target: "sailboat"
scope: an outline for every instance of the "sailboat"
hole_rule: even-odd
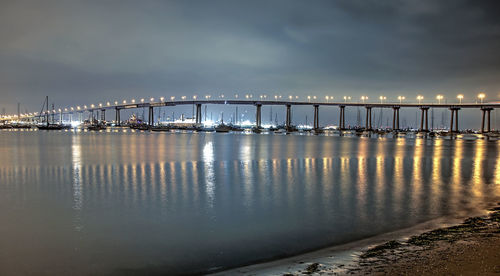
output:
[[[223,118],[223,114],[222,112],[222,117],[221,124],[219,124],[219,125],[215,127],[215,131],[218,132],[225,132],[225,133],[229,132],[232,128],[231,126],[224,124]]]
[[[41,130],[55,130],[70,129],[71,127],[70,125],[56,124],[52,123],[52,125],[49,121],[49,106],[48,108],[49,102],[48,97],[47,95],[44,104],[42,105],[42,109],[40,113],[41,114],[43,114],[44,106],[45,108],[45,117],[46,121],[45,124],[37,125],[37,128]]]

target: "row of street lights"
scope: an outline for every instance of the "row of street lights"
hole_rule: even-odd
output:
[[[274,98],[274,100],[280,100],[284,99],[293,100],[299,100],[299,96],[288,95],[288,97],[284,97],[281,95],[274,95],[273,97],[269,97],[265,94],[256,96],[262,100],[265,100]],[[242,99],[253,99],[255,95],[251,94],[246,94],[240,96]],[[316,96],[307,95],[306,97],[309,102],[318,100],[318,97]],[[477,97],[482,104],[485,98],[485,93],[480,93]],[[464,94],[460,94],[456,97],[461,105],[464,98]],[[436,99],[440,105],[443,99],[445,99],[443,95],[437,95]],[[406,100],[406,96],[397,96],[397,100],[401,103]],[[424,99],[423,95],[418,95],[416,98],[420,105]],[[365,103],[370,98],[367,96],[361,96],[360,98],[361,102]],[[325,96],[326,103],[334,100],[334,96]],[[352,100],[352,96],[343,96],[343,101],[348,102]],[[379,99],[382,103],[386,102],[387,98],[386,96],[380,96]],[[212,99],[212,95],[204,95],[205,100],[209,100]],[[217,97],[221,99],[226,98],[225,94],[221,94]],[[189,98],[186,96],[180,96],[180,100],[186,100]],[[196,101],[200,96],[195,95],[191,98]],[[240,98],[239,94],[235,94],[234,96],[235,100]],[[175,96],[171,96],[169,100],[173,101],[177,98]],[[165,97],[159,97],[160,102],[164,101]],[[155,98],[151,98],[149,102],[154,102]],[[134,104],[136,100],[132,99],[130,103]],[[123,100],[123,104],[127,104],[127,100]],[[144,103],[145,99],[141,99],[141,103]],[[117,101],[114,101],[115,105],[119,105]],[[110,106],[109,101],[106,105]],[[102,104],[99,105],[102,107]],[[91,106],[94,107],[94,105]]]
[[[89,107],[85,104],[83,107],[79,106],[49,111],[44,114],[51,113],[64,112],[85,110]],[[479,93],[477,97],[482,105],[486,96],[485,93]],[[308,95],[306,97],[309,102],[318,100],[317,96]],[[241,96],[243,99],[253,99],[254,94],[245,94]],[[441,101],[445,99],[443,95],[440,94],[435,97],[440,105]],[[457,99],[461,105],[464,98],[464,94],[458,94]],[[38,116],[37,112],[33,113],[19,114],[23,117],[28,116]],[[274,95],[272,98],[277,101],[283,99],[283,95]],[[418,95],[416,98],[420,105],[424,99],[423,95]],[[262,94],[257,96],[262,100],[267,100],[269,95]],[[288,100],[298,100],[299,96],[288,95]],[[325,96],[326,103],[334,100],[334,96]],[[343,96],[344,103],[352,100],[352,96]],[[360,99],[364,104],[370,98],[367,96],[361,96]],[[380,103],[386,102],[387,98],[386,96],[379,96]],[[406,98],[405,96],[398,96],[397,98],[401,104]],[[212,97],[212,95],[205,95],[204,98],[209,101]],[[187,100],[188,96],[180,96],[180,100]],[[1,118],[16,117],[18,115],[9,115],[8,116],[4,116]],[[194,101],[198,99],[198,94],[191,97]],[[164,102],[166,98],[161,96],[158,101]],[[168,98],[173,102],[176,98],[174,95]],[[225,94],[220,94],[218,98],[223,99],[225,98]],[[133,99],[129,102],[134,105],[137,101]],[[239,94],[234,94],[234,98],[238,99],[240,96]],[[112,102],[107,102],[105,106],[112,106]],[[145,104],[145,99],[141,97],[140,102]],[[128,104],[127,100],[123,100],[121,104]],[[151,97],[149,102],[154,102],[155,98]],[[118,100],[113,102],[115,106],[119,104]],[[96,108],[96,105],[92,104],[91,103],[90,108]],[[102,107],[105,105],[99,102],[98,106]]]
[[[309,102],[318,100],[318,96],[312,96],[308,95],[306,97]],[[243,99],[253,99],[254,95],[252,94],[245,94],[241,96]],[[485,97],[485,93],[481,93],[477,96],[482,104]],[[269,95],[263,94],[257,96],[262,100],[267,100]],[[298,100],[300,96],[295,96],[289,95],[287,100]],[[418,95],[416,98],[419,104],[421,104],[424,98],[422,95]],[[334,96],[325,96],[326,103],[334,100]],[[364,104],[370,98],[367,96],[361,96],[360,99]],[[280,95],[273,95],[274,100],[282,100],[284,96]],[[443,95],[436,95],[439,105],[444,98]],[[344,102],[349,102],[353,98],[350,96],[343,96]],[[380,96],[379,99],[381,103],[386,102],[387,98],[386,96]],[[397,99],[401,103],[407,98],[404,96],[398,96]],[[461,93],[457,97],[460,104],[461,104],[464,97]],[[212,99],[212,95],[204,95],[205,100],[209,100]],[[180,96],[180,100],[186,100],[189,98],[186,96]],[[198,94],[191,97],[194,101],[198,99]],[[218,98],[223,99],[225,98],[225,94],[220,94]],[[175,96],[171,96],[169,100],[173,101],[177,98]],[[159,97],[160,102],[164,102],[165,97]],[[133,99],[129,102],[132,104],[135,104],[137,100]],[[240,96],[239,94],[235,94],[233,98],[238,99]],[[156,98],[150,98],[150,102],[154,102]],[[143,97],[140,101],[142,103],[146,102]],[[122,104],[127,104],[127,100],[123,100]],[[111,102],[107,102],[106,106],[111,106]],[[118,101],[114,101],[114,105],[118,105]],[[99,107],[103,107],[103,103],[99,103]],[[96,108],[92,103],[91,108]],[[87,109],[87,106],[84,106],[84,109]],[[80,108],[78,105],[78,111]]]

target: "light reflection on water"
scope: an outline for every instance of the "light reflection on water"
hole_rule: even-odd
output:
[[[72,167],[73,182],[72,180],[73,188],[73,208],[76,212],[75,217],[75,231],[81,231],[83,226],[81,219],[80,212],[83,206],[83,191],[82,187],[81,164],[81,151],[80,136],[75,134],[72,138],[72,158],[71,162],[73,166]]]
[[[385,139],[309,136],[193,134],[105,133],[0,133],[0,241],[3,251],[0,255],[0,274],[29,274],[35,271],[45,271],[49,274],[74,274],[138,272],[143,273],[166,273],[191,272],[217,267],[227,267],[350,241],[409,226],[441,216],[462,216],[500,198],[500,162],[498,156],[499,142],[453,140]]]

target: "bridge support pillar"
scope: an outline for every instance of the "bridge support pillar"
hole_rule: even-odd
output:
[[[202,122],[202,105],[200,104],[196,104],[196,124],[201,124]]]
[[[149,106],[148,119],[148,124],[149,126],[153,126],[154,124],[154,113],[153,106]]]
[[[488,117],[487,131],[490,132],[491,132],[491,113],[492,109],[490,109],[489,111],[488,109],[488,114],[487,119]]]
[[[366,109],[366,115],[365,126],[365,130],[372,130],[372,114],[371,110],[372,108],[367,106]]]
[[[115,110],[115,120],[116,126],[121,126],[120,110],[121,109],[117,108]]]
[[[421,118],[420,131],[423,132],[427,132],[429,131],[428,124],[428,113],[429,107],[420,107],[421,111]],[[425,125],[424,124],[425,121]],[[425,126],[425,128],[423,127]]]
[[[493,108],[481,108],[482,113],[481,132],[483,133],[492,131],[491,130],[491,110],[493,110]],[[485,124],[487,118],[487,127],[485,132]]]
[[[107,110],[103,109],[101,111],[101,119],[100,117],[101,121],[101,122],[105,122],[106,121],[105,112]]]
[[[291,128],[291,106],[292,105],[288,104],[286,106],[286,118],[285,125],[288,132]]]
[[[320,129],[319,128],[319,105],[314,105],[314,130]]]
[[[257,104],[256,107],[256,126],[257,128],[261,128],[261,110],[262,106],[261,104]]]
[[[400,108],[399,106],[395,106],[394,108],[393,106],[393,123],[392,127],[393,131],[398,131],[400,129],[399,126],[399,122],[400,122],[399,118],[399,114]]]
[[[340,111],[339,126],[339,130],[344,130],[345,128],[345,106],[341,106],[343,105],[339,106],[340,107]]]
[[[458,111],[461,109],[457,107],[451,107],[450,109],[451,113],[450,126],[450,133],[457,132],[459,132],[458,125]]]

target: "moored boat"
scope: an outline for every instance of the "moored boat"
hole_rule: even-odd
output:
[[[106,125],[101,124],[97,124],[95,125],[90,125],[86,128],[90,131],[96,131],[105,130],[107,128]]]
[[[264,128],[258,127],[253,127],[252,130],[252,132],[257,133],[262,133],[263,129]]]
[[[153,131],[159,132],[164,131],[170,131],[174,128],[172,128],[168,126],[162,125],[157,125],[159,126],[155,126],[150,129]]]
[[[9,129],[14,128],[10,125],[6,124],[1,124],[0,127],[0,129]]]
[[[40,130],[58,130],[71,129],[71,125],[57,124],[47,124],[43,125],[37,125],[37,128]]]
[[[216,132],[221,132],[226,133],[232,130],[231,126],[227,125],[222,122],[222,123],[216,126],[215,129]]]

